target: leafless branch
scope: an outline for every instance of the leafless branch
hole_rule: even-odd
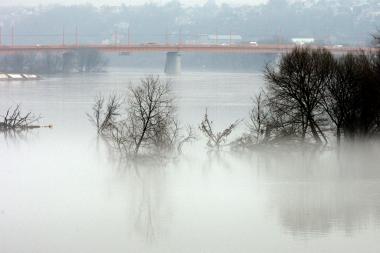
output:
[[[241,121],[242,120],[238,120],[231,124],[230,125],[230,126],[219,132],[215,132],[215,131],[212,126],[213,122],[209,120],[207,110],[206,110],[203,121],[201,123],[199,127],[200,131],[206,136],[208,140],[207,145],[211,148],[219,149],[223,146],[228,144],[227,141],[228,136],[231,134],[234,129],[238,126]]]
[[[25,113],[27,114],[22,114],[21,110],[20,105],[18,105],[14,108],[10,107],[6,112],[5,115],[1,116],[2,120],[0,122],[0,131],[6,132],[7,131],[25,130],[35,128],[39,128],[43,126],[34,125],[39,119],[39,117],[34,116],[31,112]],[[50,127],[52,126],[47,126]]]

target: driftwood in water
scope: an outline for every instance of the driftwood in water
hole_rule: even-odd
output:
[[[43,126],[35,124],[39,121],[39,117],[37,117],[30,112],[23,114],[22,113],[19,105],[17,105],[14,109],[10,108],[6,111],[5,115],[1,116],[0,127],[0,131],[15,131],[32,129],[39,128],[50,128],[53,126],[51,125]]]

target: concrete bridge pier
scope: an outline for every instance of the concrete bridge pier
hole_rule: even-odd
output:
[[[166,55],[165,72],[166,74],[171,75],[177,75],[181,73],[181,54],[178,52],[167,52]]]

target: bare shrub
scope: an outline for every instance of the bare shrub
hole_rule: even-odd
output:
[[[264,97],[266,96],[264,92],[265,91],[261,91],[254,97],[253,102],[253,106],[249,114],[249,120],[247,124],[249,130],[250,136],[254,137],[254,142],[257,143],[263,142],[267,132],[268,131],[270,130],[266,128],[269,126],[270,115],[267,103],[268,102],[266,98]]]
[[[213,129],[213,122],[209,120],[207,110],[206,110],[203,121],[201,123],[199,127],[200,130],[208,140],[207,145],[211,148],[218,150],[222,147],[231,144],[226,141],[234,129],[238,126],[241,121],[242,120],[238,120],[231,124],[226,128],[223,131],[217,132]]]
[[[196,136],[194,132],[194,129],[190,126],[188,126],[185,134],[181,136],[180,137],[178,142],[177,149],[178,153],[181,154],[182,152],[182,148],[184,144],[192,141],[196,140]]]

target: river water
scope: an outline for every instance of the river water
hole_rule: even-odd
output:
[[[379,161],[380,147],[376,144],[346,147],[343,151],[329,150],[325,151],[287,150],[245,153],[208,153],[203,139],[185,147],[184,155],[172,162],[159,161],[139,166],[131,166],[126,162],[119,162],[97,136],[86,115],[90,111],[95,96],[99,94],[125,93],[128,87],[149,73],[160,74],[156,71],[137,71],[112,69],[106,73],[47,77],[40,81],[0,83],[0,110],[4,111],[11,105],[20,103],[24,111],[30,111],[41,115],[41,124],[53,124],[53,129],[38,129],[16,136],[0,135],[0,253],[45,252],[166,252],[293,252],[380,252],[380,170]],[[199,123],[206,108],[216,127],[220,128],[235,120],[247,117],[252,97],[263,84],[261,74],[197,73],[183,73],[180,77],[171,78],[173,91],[177,97],[178,115],[183,125],[190,124],[195,126]],[[244,131],[244,122],[238,131]]]

